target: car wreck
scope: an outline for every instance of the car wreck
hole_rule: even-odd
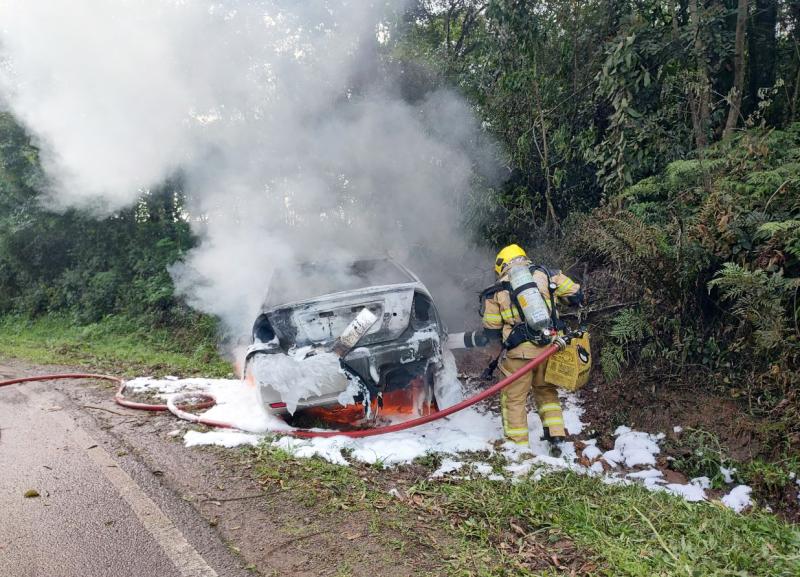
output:
[[[280,415],[293,414],[295,410],[361,404],[367,413],[380,406],[385,395],[414,387],[414,393],[409,398],[418,413],[433,410],[435,401],[453,393],[452,385],[438,386],[445,361],[442,347],[448,335],[429,291],[417,276],[404,266],[389,258],[374,258],[341,263],[331,262],[302,264],[290,274],[280,271],[273,277],[267,297],[253,326],[250,345],[245,356],[245,376],[256,385],[263,410]],[[341,336],[360,324],[357,341],[342,345]]]

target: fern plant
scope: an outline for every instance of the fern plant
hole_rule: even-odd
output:
[[[612,380],[618,377],[622,370],[630,364],[637,350],[642,351],[648,350],[648,344],[643,342],[653,337],[653,330],[647,318],[640,310],[630,308],[623,310],[616,315],[608,332],[609,341],[605,343],[600,356],[602,370],[607,380]]]
[[[770,240],[782,246],[785,252],[797,261],[800,261],[800,220],[796,219],[788,219],[788,220],[768,222],[761,225],[756,232],[756,238],[760,240]]]
[[[722,299],[732,304],[732,312],[739,320],[740,333],[745,339],[753,328],[753,340],[759,351],[764,352],[789,342],[790,327],[790,301],[800,286],[800,279],[786,278],[779,273],[771,274],[761,269],[749,270],[737,264],[728,262],[724,266],[714,279],[709,282],[709,289],[718,288]],[[795,302],[791,317],[797,318],[797,310]]]

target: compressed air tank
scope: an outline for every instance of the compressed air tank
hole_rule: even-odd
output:
[[[340,357],[344,357],[372,327],[379,318],[366,308],[363,308],[339,336],[331,347],[333,352]]]
[[[535,331],[547,330],[550,324],[550,313],[546,305],[530,270],[527,262],[511,263],[508,271],[509,279],[514,295],[529,328]]]

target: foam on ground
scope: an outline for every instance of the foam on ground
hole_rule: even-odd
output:
[[[207,393],[216,396],[217,404],[203,414],[206,418],[230,423],[240,430],[187,431],[184,436],[185,446],[214,445],[229,447],[266,443],[286,451],[298,458],[318,457],[342,466],[357,462],[387,467],[408,464],[421,457],[433,454],[444,455],[440,466],[431,477],[455,479],[482,476],[493,481],[518,482],[526,477],[535,481],[550,470],[566,470],[597,477],[610,484],[638,483],[653,491],[665,491],[682,497],[688,501],[704,501],[710,484],[707,478],[692,479],[688,484],[667,483],[655,465],[664,435],[638,431],[622,426],[615,431],[616,440],[613,449],[602,453],[594,439],[581,440],[585,447],[579,452],[571,442],[561,444],[562,455],[557,458],[550,456],[548,443],[539,440],[543,432],[542,422],[534,409],[528,413],[531,447],[522,447],[504,441],[500,417],[493,412],[473,406],[447,417],[409,430],[359,439],[340,436],[325,438],[301,439],[279,434],[292,428],[284,421],[261,410],[255,387],[239,380],[213,379],[170,379],[138,378],[128,382],[128,390],[151,394],[163,399],[179,392]],[[583,410],[576,394],[560,393],[566,427],[570,435],[580,435],[586,426],[581,420]],[[721,502],[739,512],[751,505],[748,486],[739,486],[724,497]],[[475,453],[502,454],[507,462],[502,470],[495,471],[492,466],[469,455]]]
[[[151,394],[162,401],[177,393],[202,393],[214,395],[217,403],[203,414],[205,418],[228,423],[241,431],[252,433],[263,433],[270,431],[287,430],[292,428],[281,419],[268,414],[261,409],[257,393],[255,387],[242,380],[193,378],[181,379],[170,377],[159,379],[141,377],[126,382],[126,390],[142,394]]]
[[[737,512],[741,512],[752,505],[752,501],[750,495],[752,491],[751,487],[744,485],[738,485],[730,491],[727,495],[723,496],[721,500],[723,504]]]

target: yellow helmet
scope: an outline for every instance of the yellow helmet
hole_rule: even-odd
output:
[[[526,252],[521,247],[516,244],[510,244],[498,252],[495,262],[495,271],[499,277],[500,276],[505,265],[512,260],[519,257],[527,257]]]

